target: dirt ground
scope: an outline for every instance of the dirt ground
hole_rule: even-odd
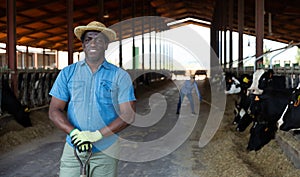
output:
[[[22,144],[27,143],[35,139],[41,138],[46,136],[52,134],[55,129],[56,129],[52,122],[49,120],[48,115],[48,109],[43,109],[36,111],[32,111],[30,115],[31,121],[33,125],[32,127],[26,128],[23,127],[10,117],[5,118],[3,118],[7,120],[2,120],[0,130],[0,142],[1,146],[0,150],[0,154],[10,151],[13,148],[17,146]]]
[[[223,120],[220,128],[212,140],[206,147],[202,149],[200,156],[204,158],[203,164],[211,167],[204,171],[198,171],[199,176],[237,176],[244,177],[242,176],[255,177],[295,177],[300,176],[300,170],[295,168],[291,161],[286,157],[276,141],[273,140],[257,152],[253,151],[249,152],[246,149],[249,137],[249,128],[243,132],[239,132],[235,131],[235,126],[232,125],[233,115],[234,100],[236,100],[236,96],[230,94],[227,98],[227,105]]]
[[[233,119],[233,106],[237,96],[229,95],[227,99],[226,111],[219,129],[209,144],[202,148],[198,147],[199,130],[197,126],[201,126],[201,120],[196,127],[188,141],[172,154],[156,164],[156,170],[145,172],[152,167],[148,163],[142,168],[142,164],[121,162],[120,169],[128,169],[121,172],[119,176],[123,177],[132,176],[138,177],[147,176],[153,176],[158,177],[163,176],[194,177],[198,176],[211,177],[300,177],[300,170],[295,168],[292,163],[283,153],[277,142],[273,140],[258,152],[248,152],[246,148],[249,137],[249,128],[244,132],[236,132],[234,127],[231,123]],[[8,154],[12,151],[38,139],[44,139],[51,135],[57,133],[55,126],[49,121],[48,116],[47,109],[46,109],[31,112],[31,119],[34,127],[26,128],[22,127],[14,121],[6,121],[2,120],[0,132],[0,156],[2,157]],[[159,173],[162,175],[154,175],[160,170],[164,170],[159,168],[163,166],[170,166],[166,161],[171,161],[175,168],[182,170],[173,175],[167,175],[163,172]],[[175,105],[177,101],[177,93],[169,93],[173,100]],[[201,102],[201,111],[205,111],[207,105]],[[206,91],[204,87],[200,83],[200,88],[202,93]],[[50,148],[57,147],[54,143]],[[0,159],[0,164],[4,164],[2,159]],[[1,173],[0,176],[8,176]],[[175,109],[170,112],[176,113]],[[143,172],[137,173],[138,169]],[[151,165],[156,162],[150,162]],[[156,89],[147,90],[152,91]],[[143,99],[141,95],[139,98]],[[62,135],[58,133],[60,137]],[[42,176],[48,176],[46,174]]]

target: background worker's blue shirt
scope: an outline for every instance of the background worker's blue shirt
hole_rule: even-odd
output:
[[[109,63],[105,60],[95,73],[93,73],[85,61],[80,61],[68,66],[61,70],[50,92],[50,95],[68,103],[68,111],[67,115],[69,120],[72,125],[80,130],[96,131],[108,125],[118,117],[119,108],[119,104],[135,100],[134,91],[132,84],[132,81],[128,73],[124,70],[116,66]],[[101,151],[107,148],[115,142],[117,138],[117,135],[111,135],[93,144],[93,152]],[[68,135],[66,141],[72,146],[71,140]]]
[[[180,92],[183,94],[187,95],[188,94],[192,94],[192,90],[195,88],[197,94],[199,99],[201,98],[201,95],[196,82],[194,81],[192,84],[190,80],[186,80],[181,88]]]

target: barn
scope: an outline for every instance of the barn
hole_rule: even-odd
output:
[[[81,1],[77,0],[40,1],[34,0],[0,0],[0,63],[1,81],[0,156],[0,176],[58,176],[59,172],[60,157],[67,136],[51,122],[48,114],[51,97],[49,92],[61,70],[60,64],[64,62],[68,65],[84,60],[82,42],[75,37],[73,30],[77,26],[85,25],[93,21],[99,21],[115,31],[117,36],[109,45],[106,56],[110,62],[126,71],[131,77],[136,99],[136,120],[128,127],[118,134],[123,152],[119,155],[118,176],[299,176],[300,159],[297,131],[284,131],[276,126],[278,120],[286,121],[293,116],[292,110],[297,109],[300,71],[297,62],[284,67],[276,65],[266,65],[263,58],[269,53],[287,50],[300,44],[299,22],[300,8],[298,1],[262,0],[189,0],[185,1],[171,0],[114,0],[110,1],[98,0]],[[181,114],[177,115],[176,108],[181,87],[189,75],[204,75],[205,77],[195,80],[203,99],[198,101],[197,96],[193,91],[196,114],[190,114],[190,103],[185,97],[183,101]],[[243,35],[255,36],[254,62],[251,67],[244,66],[246,58],[243,52]],[[240,77],[244,74],[254,75],[258,70],[262,71],[254,85],[233,94],[225,94],[226,89],[240,87],[246,80]],[[258,124],[266,127],[262,128],[263,133],[270,131],[269,138],[256,148],[247,148]],[[274,94],[281,98],[282,94],[266,91],[261,84],[272,87],[276,86],[291,90],[290,95],[280,108],[273,100],[280,102],[284,99],[266,99]],[[242,132],[236,131],[236,125],[232,124],[235,116],[242,117],[246,114],[255,121]],[[203,41],[189,25],[193,25],[208,28],[210,32],[208,50],[204,50]],[[264,52],[264,39],[285,43],[286,47]],[[261,108],[280,110],[271,126],[264,117],[270,116],[269,112],[256,109]],[[249,107],[241,109],[238,105],[244,95],[251,100]],[[257,97],[247,97],[252,90],[262,91],[261,95]],[[238,46],[233,50],[233,34],[238,34]],[[178,48],[184,51],[186,58],[175,56]],[[64,59],[59,52],[68,53]],[[254,102],[258,98],[268,101]],[[229,80],[224,76],[231,72]],[[273,77],[268,77],[272,68]],[[174,80],[174,75],[182,75]],[[289,101],[293,101],[292,105],[288,105]]]

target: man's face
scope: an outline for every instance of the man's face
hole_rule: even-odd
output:
[[[100,59],[103,57],[104,57],[105,50],[107,49],[108,43],[106,42],[104,34],[101,33],[96,31],[88,31],[85,35],[83,41],[83,47],[86,57],[87,60],[91,61],[95,61]]]

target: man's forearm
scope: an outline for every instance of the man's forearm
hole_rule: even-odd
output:
[[[70,123],[67,118],[64,112],[63,114],[63,111],[57,110],[56,110],[50,110],[49,113],[49,117],[56,126],[57,127],[66,133],[69,134],[74,128]]]

